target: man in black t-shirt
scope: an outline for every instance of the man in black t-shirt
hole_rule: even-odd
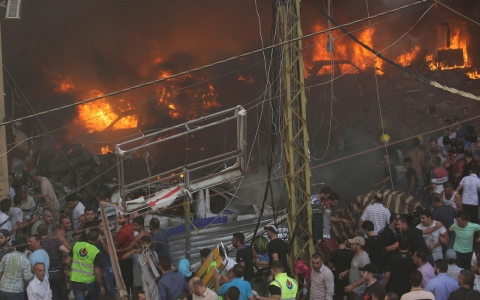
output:
[[[409,226],[408,219],[404,216],[400,216],[398,223],[398,227],[402,234],[402,236],[408,236],[409,240],[410,248],[410,252],[412,255],[419,249],[425,249],[428,258],[432,254],[430,250],[426,244],[424,239],[422,233],[427,234],[426,230],[422,231],[414,227]],[[437,229],[436,227],[432,227],[432,229]]]
[[[385,242],[385,251],[383,257],[383,266],[387,267],[386,266],[391,256],[398,248],[398,241],[397,224],[399,216],[395,213],[391,213],[390,220],[390,224],[385,227],[378,232],[378,236],[382,236]]]
[[[244,245],[245,241],[245,237],[243,233],[238,232],[233,234],[232,240],[232,244],[237,250],[236,258],[236,262],[244,267],[244,277],[243,275],[244,280],[250,282],[253,287],[254,274],[254,270],[253,266],[254,258],[256,255],[251,247],[247,245]]]
[[[278,233],[279,231],[277,227],[273,225],[269,225],[264,227],[265,230],[267,230],[267,235],[270,240],[268,245],[269,267],[273,261],[277,260],[282,262],[286,274],[290,276],[288,260],[288,256],[289,252],[288,250],[288,246],[283,240],[278,237]]]
[[[411,287],[409,280],[409,275],[412,271],[416,269],[415,265],[414,265],[412,256],[409,251],[410,246],[409,241],[409,237],[405,236],[402,236],[399,241],[399,252],[392,255],[386,267],[385,276],[382,283],[384,288],[386,288],[387,292],[394,292],[398,294],[398,295],[402,295],[410,291]]]
[[[373,222],[366,220],[362,225],[363,229],[367,235],[367,237],[365,240],[365,245],[364,250],[368,253],[371,263],[377,267],[378,271],[376,274],[383,274],[385,266],[384,267],[383,255],[386,246],[384,238],[381,236],[375,235]]]
[[[378,273],[379,275],[380,273],[377,267],[373,264],[368,264],[363,267],[362,267],[358,269],[362,272],[362,277],[366,283],[366,287],[364,291],[363,298],[361,299],[366,300],[372,300],[372,293],[377,289],[382,288],[382,287],[381,283],[377,280]]]
[[[347,275],[341,281],[339,278],[339,274],[343,272],[351,269],[351,263],[353,258],[355,254],[352,250],[346,248],[346,239],[344,235],[340,235],[336,237],[336,242],[338,246],[338,250],[333,251],[330,256],[330,261],[328,266],[332,271],[334,275],[334,300],[343,300],[345,292],[344,290],[345,286],[349,285],[349,279]]]

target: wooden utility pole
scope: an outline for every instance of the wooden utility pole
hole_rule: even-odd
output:
[[[0,188],[0,199],[5,199],[9,193],[8,169],[7,148],[6,126],[0,126]],[[0,118],[2,122],[5,122],[5,100],[4,93],[3,70],[3,57],[2,53],[1,30],[1,25],[0,28],[0,62],[2,62],[2,69],[0,73]]]

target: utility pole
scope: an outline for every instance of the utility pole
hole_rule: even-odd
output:
[[[186,193],[184,197],[184,207],[185,223],[185,257],[189,260],[190,260],[191,248],[191,244],[190,237],[191,239],[190,217],[190,193]],[[184,174],[184,178],[185,190],[188,191],[189,187],[189,172],[187,168],[183,169]]]
[[[293,263],[298,259],[304,259],[308,262],[314,251],[314,246],[312,226],[312,208],[310,200],[310,177],[308,144],[309,140],[307,128],[306,109],[307,104],[304,87],[304,68],[301,39],[282,46],[282,55],[284,62],[281,68],[283,80],[281,94],[285,95],[283,99],[283,116],[285,128],[283,139],[285,158],[286,185],[288,197],[288,222],[290,249],[290,267],[293,272]],[[302,37],[300,10],[300,0],[277,0],[276,4],[279,11],[279,32],[280,42],[288,41]]]
[[[7,151],[7,147],[6,126],[1,126],[0,129],[0,191],[0,199],[5,199],[9,193],[8,166]],[[2,69],[0,73],[0,119],[5,123],[5,100],[4,93],[3,70],[3,60],[1,36],[1,25],[0,28],[0,61],[2,64]]]

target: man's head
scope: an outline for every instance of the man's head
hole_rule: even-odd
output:
[[[133,219],[133,227],[135,231],[139,232],[143,230],[144,228],[144,218],[142,216],[138,216]]]
[[[97,201],[101,202],[102,201],[106,202],[110,202],[110,197],[111,199],[112,194],[109,188],[105,186],[102,186],[95,194]]]
[[[408,251],[408,250],[410,247],[409,237],[404,235],[403,237],[402,235],[399,241],[399,249],[404,252]]]
[[[475,164],[473,164],[470,169],[470,174],[478,174],[479,171],[479,167]]]
[[[233,234],[231,242],[234,247],[238,248],[244,245],[245,241],[245,237],[243,233],[238,232]],[[268,235],[268,230],[267,233]]]
[[[362,225],[362,229],[368,234],[372,232],[374,232],[374,225],[372,221],[368,220],[364,221]]]
[[[44,196],[40,201],[41,206],[44,208],[45,208],[49,207],[52,203],[53,202],[51,198],[47,195],[48,196]]]
[[[152,242],[152,238],[148,235],[143,235],[145,236],[142,236],[139,242],[139,246],[142,250],[145,247],[152,248],[153,244]]]
[[[436,208],[442,205],[442,203],[440,199],[437,194],[432,194],[429,198],[430,205],[431,207]]]
[[[91,222],[95,220],[96,218],[96,212],[94,208],[92,206],[88,205],[87,207],[86,205],[84,212],[86,221],[89,222]]]
[[[0,211],[3,213],[8,215],[9,212],[11,207],[12,201],[9,199],[4,199],[0,201]]]
[[[20,207],[24,202],[25,204],[25,201],[20,194],[16,194],[13,199],[13,205],[17,207]]]
[[[457,252],[453,249],[449,249],[446,251],[445,258],[447,260],[448,264],[452,264],[451,265],[455,264],[457,256],[456,253]]]
[[[75,194],[71,194],[67,196],[66,196],[65,200],[67,205],[70,210],[74,209],[79,202],[79,200]]]
[[[171,259],[165,256],[163,256],[159,258],[159,265],[161,269],[162,273],[164,273],[171,270],[172,266]]]
[[[44,208],[42,212],[42,219],[43,223],[47,225],[51,225],[53,221],[53,211],[49,208]]]
[[[228,300],[236,300],[240,299],[240,291],[236,286],[232,286],[227,290],[227,294],[226,295]]]
[[[138,292],[137,297],[138,300],[147,300],[146,294],[145,291],[141,290],[143,291]]]
[[[374,201],[378,203],[383,203],[383,194],[379,192],[375,194],[374,197]]]
[[[337,206],[340,200],[340,198],[338,194],[336,193],[331,193],[329,197],[328,196],[330,208],[331,206],[332,208]]]
[[[467,107],[462,107],[461,111],[463,116],[466,117],[467,117],[469,111]]]
[[[279,274],[284,272],[284,266],[282,262],[278,261],[273,261],[271,264],[271,275],[274,277]]]
[[[437,167],[441,165],[441,158],[438,156],[434,156],[432,159],[432,167]]]
[[[94,229],[90,230],[87,236],[87,241],[93,244],[95,244],[97,242],[99,234],[98,230]]]
[[[33,181],[37,182],[38,183],[40,182],[42,177],[42,173],[40,169],[36,168],[35,168],[30,171],[30,175]]]
[[[398,219],[397,227],[401,232],[405,232],[407,230],[409,226],[407,218],[404,216],[400,216]]]
[[[345,236],[343,235],[337,235],[335,239],[338,246],[339,245],[343,245],[341,244],[345,245],[347,240]]]
[[[426,210],[422,210],[420,214],[420,218],[422,225],[426,226],[430,226],[432,223],[432,214],[430,210],[424,209]]]
[[[242,278],[244,275],[244,267],[242,265],[238,264],[237,264],[232,267],[232,271],[234,275],[235,278]]]
[[[399,294],[397,294],[394,292],[390,292],[386,294],[385,300],[398,300],[400,299],[398,295]]]
[[[470,271],[466,270],[461,270],[458,275],[458,282],[459,286],[468,288],[469,290],[472,280],[472,275]]]
[[[34,234],[32,235],[31,235],[28,241],[28,244],[29,250],[33,252],[34,251],[42,248],[41,245],[41,236],[38,234]]]
[[[120,210],[117,214],[117,223],[122,226],[126,224],[125,223],[127,222],[126,216],[125,218],[125,213],[121,211]]]
[[[416,288],[421,287],[423,276],[421,272],[417,270],[415,270],[411,272],[409,278],[410,283],[412,286],[412,288]]]
[[[8,247],[8,242],[10,238],[10,235],[9,230],[5,229],[1,229],[0,232],[0,247]]]
[[[273,240],[277,238],[278,238],[278,234],[279,232],[278,228],[274,225],[269,225],[264,227],[265,231],[266,229],[268,239]]]
[[[429,139],[429,142],[431,149],[436,149],[438,145],[437,143],[437,139],[436,139],[432,137],[432,138]],[[442,122],[443,124],[443,121]]]
[[[420,144],[420,139],[418,137],[414,137],[412,140],[412,143],[413,147],[418,147]]]
[[[22,199],[26,201],[27,200],[28,192],[28,186],[24,185],[21,185],[20,188],[19,193],[22,198]]]
[[[399,216],[397,213],[391,212],[391,215],[389,219],[390,223],[390,226],[396,229],[397,228],[397,224]]]
[[[189,284],[190,292],[195,295],[198,296],[203,296],[203,295],[205,292],[206,288],[203,284],[202,280],[201,279],[197,277],[192,277],[194,278],[190,279]]]
[[[408,156],[406,159],[405,157],[403,164],[404,168],[408,170],[409,168],[410,170],[412,161]]]
[[[45,277],[45,272],[46,272],[45,268],[45,264],[41,262],[36,262],[34,266],[35,275],[37,279],[43,282],[43,281]]]
[[[64,214],[61,218],[60,227],[64,229],[66,232],[71,230],[72,226],[70,217],[65,215]]]
[[[446,260],[442,259],[439,259],[435,261],[435,268],[434,268],[436,273],[438,274],[443,273],[447,273],[448,268],[448,264]]]
[[[465,212],[459,212],[456,216],[457,225],[462,228],[465,228],[468,224],[468,214]]]
[[[37,228],[37,233],[42,237],[46,237],[48,234],[48,229],[47,225],[43,224],[40,224]]]
[[[204,248],[200,250],[200,254],[201,262],[203,263],[207,258],[211,251],[211,249],[209,248]]]
[[[379,273],[379,271],[377,267],[373,264],[369,263],[371,264],[367,264],[363,267],[359,268],[360,272],[361,270],[361,275],[363,279],[367,282],[371,282],[372,280],[376,279]]]
[[[350,243],[352,251],[358,251],[362,250],[365,245],[365,241],[363,237],[357,236],[352,239],[348,239],[349,244]]]
[[[447,195],[449,199],[453,193],[454,189],[453,188],[453,184],[450,182],[448,181],[444,183],[444,190],[446,197]]]
[[[327,200],[328,198],[332,192],[331,188],[329,187],[323,187],[320,192],[319,195],[322,195],[322,199],[320,200]]]
[[[311,263],[312,269],[314,269],[318,273],[323,264],[323,260],[320,254],[316,253],[312,255],[311,259]]]
[[[372,300],[382,300],[386,299],[386,291],[382,288],[378,288],[372,292]]]
[[[414,253],[413,257],[413,261],[416,266],[420,266],[424,265],[427,261],[427,254],[425,250],[423,249],[419,249]]]
[[[152,217],[149,223],[150,230],[153,231],[159,230],[160,226],[160,222],[158,218]]]

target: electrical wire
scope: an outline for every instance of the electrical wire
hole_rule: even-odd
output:
[[[462,14],[446,5],[440,1],[435,0],[435,2],[441,5],[455,13],[476,24],[479,25],[480,25],[480,23]]]
[[[320,34],[327,32],[328,30],[321,30],[307,35],[273,45],[235,56],[219,61],[199,67],[178,73],[170,76],[147,82],[109,93],[96,97],[84,100],[37,113],[31,115],[0,123],[0,126],[4,126],[18,121],[38,116],[68,108],[73,107],[101,99],[110,97],[151,85],[162,82],[205,69],[221,64],[254,54],[280,46],[295,42]],[[374,15],[368,18],[364,18],[344,24],[344,25],[334,27],[329,30],[333,30],[356,24],[367,20],[372,19],[411,7],[425,2],[427,0],[422,0],[394,9]]]

